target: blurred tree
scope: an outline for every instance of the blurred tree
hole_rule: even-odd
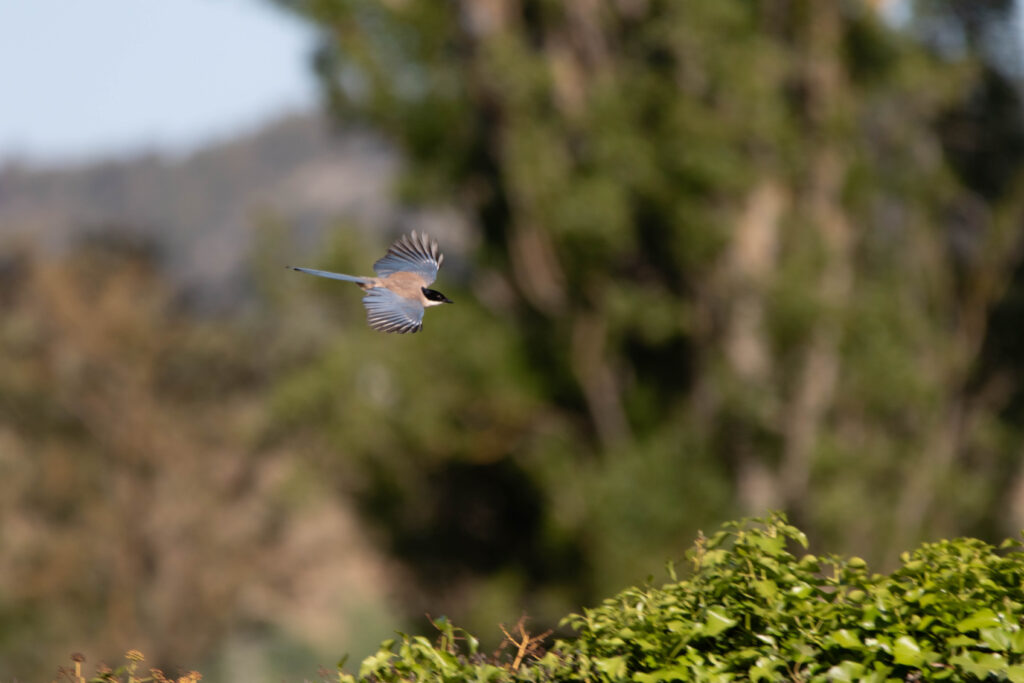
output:
[[[29,249],[8,251],[0,263],[0,680],[32,680],[52,676],[54,666],[75,650],[114,664],[128,648],[139,648],[169,673],[199,666],[242,632],[248,641],[294,647],[308,656],[341,638],[356,638],[386,610],[379,583],[391,570],[367,542],[348,507],[317,485],[288,449],[259,446],[266,412],[259,389],[289,355],[257,325],[195,319],[175,305],[151,245],[111,226],[102,226],[57,259],[42,258]],[[252,658],[255,669],[265,664],[264,656]],[[347,630],[357,617],[359,633]]]
[[[458,1],[278,0],[313,21],[323,33],[314,63],[335,116],[385,132],[404,150],[410,164],[403,188],[406,201],[454,203],[469,216],[483,238],[469,284],[479,307],[435,317],[418,338],[361,340],[325,350],[318,366],[283,390],[281,408],[296,425],[322,432],[350,469],[347,490],[363,497],[401,556],[416,563],[414,547],[433,542],[435,564],[424,580],[435,590],[461,568],[480,579],[475,600],[488,592],[563,582],[576,589],[569,599],[632,582],[677,550],[697,526],[728,515],[782,507],[829,546],[883,560],[925,536],[1020,527],[1024,519],[1003,514],[1019,467],[1020,424],[1005,419],[1008,392],[989,390],[1008,378],[1005,362],[981,363],[990,333],[1016,334],[987,323],[1020,256],[1022,130],[1017,89],[983,47],[1013,5],[930,1],[910,6],[905,30],[882,20],[879,2],[595,0],[462,0]],[[373,372],[366,385],[390,397],[370,407],[337,380]],[[472,526],[498,559],[476,563],[473,544],[444,536]],[[501,567],[527,580],[511,585]],[[353,347],[372,360],[352,360]]]

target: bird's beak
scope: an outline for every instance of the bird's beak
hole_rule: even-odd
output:
[[[453,304],[451,303],[455,303],[449,299],[446,296],[444,299],[444,303]]]

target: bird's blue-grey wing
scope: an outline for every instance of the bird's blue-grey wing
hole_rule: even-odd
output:
[[[421,276],[424,281],[424,286],[431,284],[435,280],[439,268],[443,260],[443,255],[439,251],[437,243],[431,240],[425,235],[412,231],[411,235],[404,235],[390,247],[384,257],[375,262],[373,267],[378,276],[385,277],[396,272],[411,272]]]
[[[420,302],[403,298],[389,289],[379,287],[368,290],[362,301],[367,311],[367,321],[371,328],[384,332],[413,333],[421,331],[424,308]]]

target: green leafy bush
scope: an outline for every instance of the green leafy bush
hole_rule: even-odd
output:
[[[340,681],[560,681],[564,680],[657,682],[662,681],[805,681],[1024,680],[1024,554],[1019,543],[1006,542],[1001,550],[974,539],[941,541],[902,555],[900,568],[888,575],[871,573],[863,559],[792,554],[807,545],[806,537],[779,513],[768,518],[729,524],[711,537],[700,537],[687,555],[692,567],[687,578],[679,578],[670,566],[671,582],[661,587],[633,587],[593,608],[563,620],[579,633],[575,638],[558,640],[544,653],[538,637],[505,633],[513,647],[488,657],[480,652],[478,640],[443,619],[435,622],[441,633],[436,643],[418,635],[385,642],[379,652],[363,661],[358,677],[340,673]]]

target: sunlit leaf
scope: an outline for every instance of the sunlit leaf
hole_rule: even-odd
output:
[[[701,631],[703,635],[714,637],[734,626],[738,622],[730,617],[726,611],[720,608],[707,609],[707,615]]]
[[[894,661],[898,664],[910,666],[921,666],[923,659],[921,648],[911,636],[905,635],[896,639],[893,644],[893,653]]]
[[[991,608],[985,608],[977,611],[956,623],[956,629],[962,633],[978,629],[994,627],[999,625],[999,617]]]

